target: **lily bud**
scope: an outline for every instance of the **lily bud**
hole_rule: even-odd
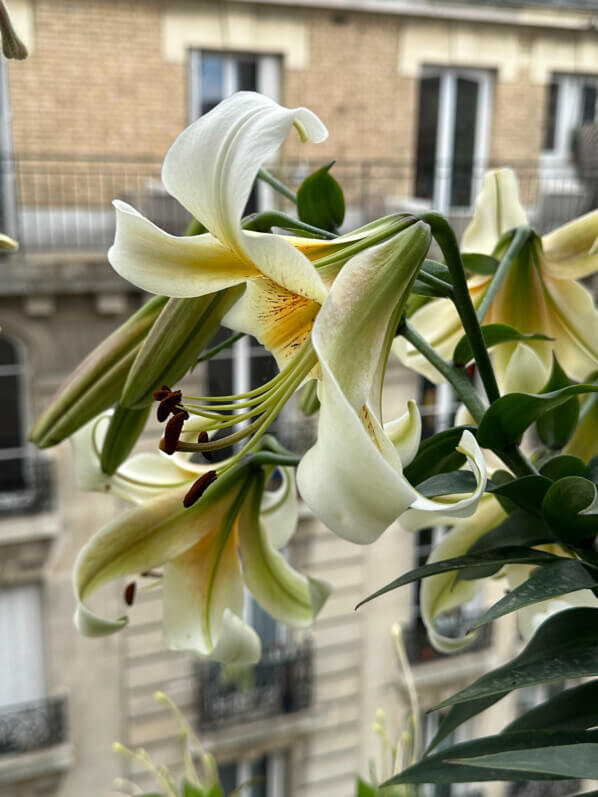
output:
[[[114,474],[119,466],[127,459],[145,426],[150,410],[149,406],[139,410],[131,409],[117,405],[110,421],[101,451],[101,470],[108,475]]]
[[[187,299],[170,298],[143,344],[129,372],[121,397],[122,406],[139,408],[151,404],[154,390],[162,384],[175,385],[197,361],[198,357],[219,328],[223,317],[243,292],[244,286],[236,286],[213,294]]]
[[[129,371],[144,338],[167,301],[165,297],[153,297],[95,349],[79,366],[59,390],[52,403],[41,415],[30,433],[30,440],[41,448],[46,448],[57,444],[118,401]]]
[[[0,0],[0,32],[2,39],[2,50],[5,57],[9,59],[24,60],[29,55],[26,46],[19,37],[14,28],[7,10],[4,3]]]

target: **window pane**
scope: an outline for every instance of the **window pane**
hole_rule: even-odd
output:
[[[255,60],[247,59],[239,59],[236,64],[237,83],[236,90],[241,91],[257,91],[257,66]]]
[[[549,84],[547,91],[546,114],[544,133],[544,150],[554,150],[555,146],[556,123],[559,91],[559,83],[554,81]]]
[[[455,115],[455,126],[452,159],[453,167],[450,204],[454,206],[469,206],[471,202],[472,181],[479,86],[478,82],[470,79],[458,78]]]
[[[592,122],[596,119],[596,111],[597,89],[596,85],[590,84],[585,84],[582,89],[582,114],[581,123]]]
[[[439,103],[440,77],[427,77],[420,80],[419,93],[419,112],[418,125],[416,177],[415,195],[421,198],[432,199],[434,190],[435,168]]]
[[[0,377],[0,448],[8,448],[19,447],[23,444],[22,435],[23,422],[20,404],[20,375],[5,375]]]
[[[15,365],[20,363],[20,359],[17,348],[14,343],[5,336],[0,335],[0,365]]]
[[[0,590],[0,707],[38,699],[44,696],[45,690],[41,591],[38,585],[27,585]]]
[[[218,769],[222,788],[224,794],[228,794],[236,789],[240,784],[237,783],[237,773],[238,767],[237,762],[233,762],[222,765],[219,765]]]
[[[251,778],[261,778],[260,782],[253,784],[251,788],[251,797],[267,797],[267,784],[266,780],[267,776],[267,758],[265,756],[251,763]],[[282,797],[282,795],[277,795],[277,797]]]
[[[201,74],[200,78],[201,114],[206,113],[214,107],[223,99],[224,91],[224,73],[225,65],[223,57],[216,55],[202,54],[200,62],[200,66]]]

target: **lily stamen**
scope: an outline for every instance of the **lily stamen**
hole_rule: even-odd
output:
[[[186,494],[183,500],[183,504],[185,508],[188,508],[198,501],[210,485],[217,479],[218,475],[216,471],[212,470],[205,473],[196,480]]]
[[[164,435],[165,447],[164,449],[166,453],[173,454],[176,450],[185,420],[189,417],[187,412],[181,411],[173,415],[168,422],[166,426]]]
[[[178,390],[172,392],[160,401],[157,412],[157,418],[159,422],[163,422],[179,405],[182,399],[182,392]]]
[[[128,583],[124,591],[124,600],[127,606],[132,606],[134,602],[135,598],[136,590],[136,581]]]

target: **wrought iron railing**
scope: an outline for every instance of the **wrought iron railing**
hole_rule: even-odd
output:
[[[161,161],[153,157],[122,158],[117,156],[79,157],[55,155],[18,154],[10,157],[0,156],[0,228],[19,238],[21,252],[46,252],[70,250],[105,251],[114,239],[115,216],[111,201],[119,199],[129,202],[168,232],[183,233],[190,216],[165,190],[160,179]],[[511,165],[518,173],[522,200],[529,212],[532,225],[542,233],[594,207],[598,198],[598,166],[571,162],[549,167],[537,160],[511,163],[468,163],[465,168],[459,163],[417,163],[413,160],[378,159],[363,161],[338,160],[332,170],[345,191],[347,203],[347,227],[356,226],[379,216],[401,210],[420,210],[432,207],[449,214],[459,234],[471,217],[473,200],[479,188],[484,171],[491,166]],[[321,161],[282,161],[271,169],[293,188],[312,170],[322,165]],[[438,190],[443,184],[451,189],[440,192],[459,205],[439,208]],[[278,197],[284,210],[291,207]]]
[[[210,662],[202,662],[198,665],[197,684],[198,725],[200,730],[231,725],[304,710],[310,706],[312,697],[313,665],[312,645],[307,642],[299,646],[289,646],[273,647],[264,651],[261,661],[254,666],[222,665]]]
[[[7,516],[37,514],[51,510],[54,504],[55,492],[53,474],[53,464],[50,459],[38,454],[34,454],[30,456],[24,456],[19,462],[18,478],[15,478],[15,468],[10,469],[10,478],[4,478],[3,469],[3,461],[0,459],[0,518]]]
[[[424,623],[418,622],[404,629],[404,637],[407,654],[411,664],[421,664],[449,657],[435,649],[430,642]],[[450,654],[450,658],[459,654],[465,654],[482,650],[490,646],[492,639],[491,625],[484,625],[478,630],[476,638],[470,645]],[[455,626],[455,637],[458,630]],[[467,629],[460,629],[464,632]]]
[[[66,696],[55,696],[32,702],[23,703],[12,706],[0,707],[0,755],[12,755],[30,752],[62,744],[68,741],[69,736],[68,713],[68,704]]]

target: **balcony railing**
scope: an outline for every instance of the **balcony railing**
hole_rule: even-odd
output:
[[[69,737],[68,714],[68,705],[66,696],[55,696],[33,702],[29,702],[0,708],[0,755],[12,755],[32,752],[62,744],[68,741]]]
[[[78,250],[105,252],[114,239],[114,211],[111,203],[116,198],[127,201],[168,232],[180,234],[185,230],[190,215],[165,191],[160,179],[161,161],[154,158],[123,159],[116,156],[101,156],[90,158],[54,155],[23,155],[0,157],[0,229],[16,236],[21,244],[20,253]],[[347,203],[347,227],[356,226],[388,213],[404,210],[418,211],[433,207],[449,214],[459,234],[471,217],[473,200],[480,186],[484,171],[497,163],[460,165],[455,163],[416,163],[410,160],[337,161],[333,171],[345,191]],[[522,200],[529,212],[531,224],[542,233],[594,207],[598,196],[598,166],[583,166],[574,163],[548,167],[538,161],[509,163],[518,172]],[[323,162],[284,161],[271,168],[289,185],[296,188],[303,178]],[[435,192],[444,183],[450,186],[461,186],[461,190],[448,192],[449,197],[459,197],[459,207],[439,208]],[[278,197],[277,201],[287,210],[291,207]],[[18,253],[7,258],[20,258]]]
[[[37,514],[51,510],[53,506],[55,493],[53,477],[53,464],[51,459],[38,455],[24,457],[19,462],[19,478],[4,478],[3,469],[3,463],[0,459],[0,517]],[[11,474],[15,473],[13,467]]]
[[[200,730],[212,729],[304,710],[311,705],[313,672],[313,653],[311,644],[305,643],[299,646],[275,647],[264,651],[261,661],[253,666],[223,666],[209,662],[201,662],[198,666],[198,692],[197,699]]]
[[[421,664],[442,659],[449,659],[457,655],[470,653],[482,650],[490,646],[492,639],[491,625],[481,626],[473,643],[459,651],[448,656],[436,650],[430,643],[426,629],[422,623],[416,623],[409,627],[404,629],[405,646],[409,660],[412,664]],[[458,631],[455,627],[455,637]]]

